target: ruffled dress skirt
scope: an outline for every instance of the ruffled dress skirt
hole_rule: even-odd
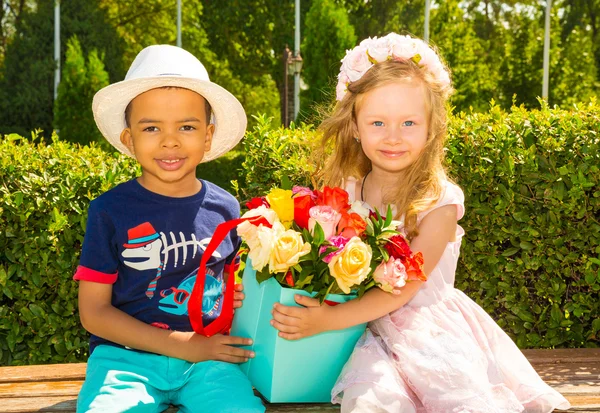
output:
[[[395,312],[371,323],[342,372],[332,392],[332,402],[342,404],[342,412],[355,412],[502,413],[523,412],[542,413],[571,407],[566,399],[542,380],[519,349],[486,312],[461,291],[451,288],[444,298],[431,305],[406,305]]]

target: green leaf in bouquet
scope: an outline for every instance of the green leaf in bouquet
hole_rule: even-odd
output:
[[[366,221],[367,225],[366,230],[367,235],[374,236],[375,234],[375,228],[372,219],[368,218]]]
[[[378,257],[373,257],[373,260],[372,260],[374,263],[379,262],[387,262],[389,259],[389,254],[386,249],[380,246],[378,246],[378,249],[381,255],[382,259],[381,261],[376,259]]]
[[[315,224],[314,230],[313,245],[317,246],[317,247],[321,245],[325,240],[325,237],[324,232],[321,226],[317,221]]]
[[[256,279],[259,284],[267,280],[272,277],[272,274],[266,268],[264,269],[256,272]]]
[[[393,214],[391,205],[388,205],[386,215],[385,222],[383,228],[387,228],[391,223],[393,219]]]
[[[311,234],[307,229],[303,229],[302,232],[302,236],[306,243],[307,242],[311,244],[312,244],[313,240],[313,236]]]
[[[295,287],[299,289],[304,289],[304,287],[308,285],[312,282],[313,276],[314,275],[309,275],[302,278],[300,278],[300,279],[296,281]]]
[[[394,235],[397,235],[398,233],[397,231],[393,230],[384,230],[386,231],[382,231],[377,237],[377,239],[386,239]]]

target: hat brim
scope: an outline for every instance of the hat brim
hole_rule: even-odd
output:
[[[222,87],[214,83],[197,79],[174,76],[155,77],[126,80],[112,84],[98,91],[94,97],[92,106],[94,118],[99,129],[108,142],[121,152],[129,156],[134,157],[128,148],[121,143],[120,136],[123,130],[127,127],[125,119],[125,110],[129,103],[137,96],[147,91],[162,87],[178,87],[191,90],[203,96],[211,105],[215,126],[211,148],[205,155],[202,162],[206,162],[217,158],[232,149],[243,138],[247,124],[247,117],[241,104],[232,94]]]

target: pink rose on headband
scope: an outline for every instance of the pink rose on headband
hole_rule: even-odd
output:
[[[349,81],[348,77],[345,74],[341,73],[340,74],[338,79],[338,83],[336,87],[336,100],[341,101],[345,95],[347,91],[347,86]]]
[[[370,58],[376,62],[379,63],[386,61],[391,56],[390,50],[390,46],[387,38],[374,38],[372,39],[367,39],[360,44],[366,43],[367,51]]]
[[[393,57],[403,60],[410,60],[418,54],[420,55],[416,42],[408,36],[398,36],[402,38],[402,39],[392,44],[391,50]]]
[[[351,82],[353,82],[361,78],[373,64],[369,60],[366,47],[360,45],[348,52],[342,62],[342,70]]]

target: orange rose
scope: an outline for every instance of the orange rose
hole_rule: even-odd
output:
[[[338,224],[338,234],[339,234],[346,238],[351,238],[355,236],[360,237],[366,229],[367,225],[366,221],[358,214],[354,212],[348,213],[343,213],[340,221]]]

